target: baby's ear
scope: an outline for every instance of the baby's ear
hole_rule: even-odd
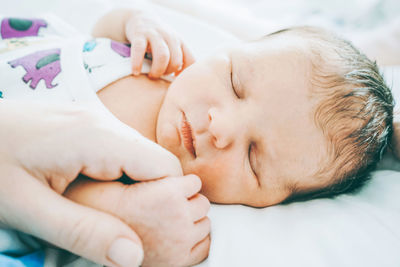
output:
[[[400,122],[399,118],[395,118],[393,124],[393,133],[392,137],[390,141],[389,148],[395,157],[399,160],[400,160]]]

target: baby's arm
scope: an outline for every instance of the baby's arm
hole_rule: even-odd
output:
[[[95,37],[103,37],[113,39],[113,40],[126,43],[129,42],[126,36],[125,31],[125,26],[128,19],[132,16],[139,16],[142,11],[138,10],[130,9],[118,9],[110,12],[106,14],[97,21],[92,31],[92,35]]]
[[[101,17],[94,27],[92,34],[95,37],[106,37],[117,41],[131,43],[132,72],[136,75],[140,74],[142,63],[146,52],[151,52],[153,62],[149,76],[153,78],[158,78],[164,74],[168,74],[173,73],[178,74],[184,69],[194,62],[194,57],[190,51],[178,35],[170,28],[159,22],[156,15],[139,9],[116,9]]]
[[[65,196],[77,202],[115,215],[132,227],[139,235],[142,240],[145,254],[143,266],[189,266],[200,262],[207,257],[210,243],[209,235],[210,229],[210,223],[206,215],[210,205],[208,199],[198,193],[201,187],[201,181],[197,176],[188,175],[179,177],[172,177],[129,185],[125,185],[118,182],[98,182],[85,178],[80,179],[67,189]]]

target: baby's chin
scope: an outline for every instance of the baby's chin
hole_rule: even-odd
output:
[[[200,177],[201,178],[197,172],[189,165],[191,165],[188,159],[187,158],[183,158],[178,155],[176,155],[178,158],[181,164],[182,170],[184,175],[193,174],[194,174]]]

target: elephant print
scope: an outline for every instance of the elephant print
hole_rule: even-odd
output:
[[[118,54],[123,57],[130,57],[131,53],[131,45],[118,42],[111,40],[111,49]],[[152,57],[151,53],[147,53],[146,51],[144,58],[151,60],[152,58]]]
[[[25,37],[30,36],[38,36],[39,30],[42,27],[47,27],[47,21],[40,19],[30,19],[8,18],[4,18],[1,22],[1,31],[0,31],[2,39],[17,38]]]
[[[45,82],[46,88],[51,89],[58,85],[56,84],[52,84],[56,76],[61,72],[60,57],[61,49],[51,49],[49,50],[39,51],[14,60],[7,63],[13,68],[16,68],[17,66],[21,66],[25,69],[26,73],[22,79],[27,85],[30,80],[30,89],[36,89],[37,85],[42,78]]]

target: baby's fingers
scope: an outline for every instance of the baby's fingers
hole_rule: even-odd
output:
[[[196,194],[189,200],[191,207],[191,214],[193,222],[195,222],[199,221],[204,218],[207,214],[210,208],[210,202],[204,195],[200,194]]]
[[[158,78],[164,74],[165,73],[169,63],[170,57],[170,52],[168,47],[161,35],[152,34],[154,35],[150,35],[148,39],[150,43],[152,55],[152,64],[151,69],[149,73],[149,77],[154,78]]]
[[[131,53],[132,69],[132,73],[135,75],[139,75],[141,72],[143,62],[147,47],[147,39],[143,36],[138,36],[133,39],[133,40],[131,44]]]
[[[172,177],[169,179],[174,179],[177,183],[175,187],[180,189],[177,191],[180,192],[187,198],[190,198],[197,194],[200,190],[202,185],[201,181],[199,177],[193,174],[183,176],[179,177]]]
[[[195,247],[198,242],[200,242],[210,234],[211,228],[211,222],[209,218],[208,217],[204,217],[204,218],[194,224],[195,229],[193,233],[194,242],[195,242],[192,249]]]
[[[211,240],[210,239],[210,235],[207,235],[203,240],[196,244],[194,248],[192,248],[188,265],[194,265],[199,263],[203,261],[208,256],[210,247]]]
[[[188,47],[183,43],[182,42],[181,46],[183,57],[182,61],[183,60],[181,69],[177,72],[176,71],[176,75],[177,75],[181,72],[186,68],[191,65],[195,62],[195,59],[192,53]]]
[[[166,71],[165,74],[176,73],[177,73],[182,69],[183,61],[183,53],[180,41],[178,39],[174,38],[170,38],[166,40],[169,48],[170,54],[170,58],[168,66]]]

